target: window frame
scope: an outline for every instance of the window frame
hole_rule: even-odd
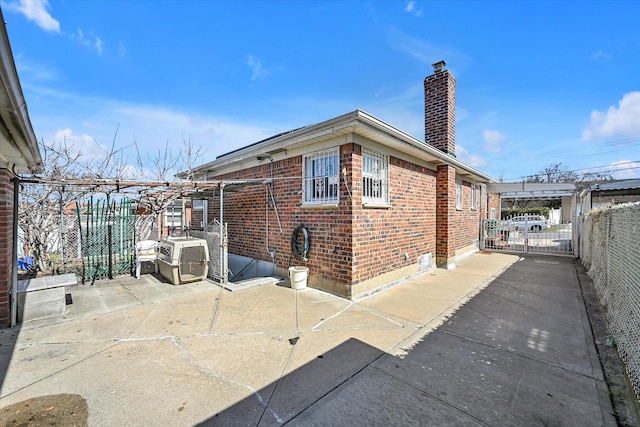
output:
[[[339,147],[335,147],[303,155],[302,162],[302,202],[303,206],[336,206],[339,204],[340,182],[340,151]]]
[[[471,209],[475,211],[478,207],[478,185],[474,184],[471,184]]]
[[[183,201],[180,199],[175,200],[164,209],[164,222],[165,226],[174,227],[184,227],[185,217],[185,211]],[[179,221],[174,220],[179,217]]]
[[[195,210],[204,210],[204,206],[206,201],[205,199],[192,199],[192,209]]]
[[[389,155],[364,147],[362,149],[362,202],[364,206],[380,206],[385,207],[389,206],[390,200],[389,187]],[[378,193],[378,195],[366,194],[369,193]]]
[[[456,180],[456,209],[458,210],[462,210],[463,208],[463,185],[461,181]]]

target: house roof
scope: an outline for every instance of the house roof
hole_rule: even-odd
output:
[[[27,172],[37,172],[41,170],[42,159],[38,146],[37,140],[33,131],[17,73],[1,10],[0,12],[0,105],[0,167],[4,167],[17,174]]]
[[[584,197],[590,193],[597,196],[615,196],[636,195],[640,195],[640,179],[633,179],[629,180],[623,180],[609,181],[592,185],[585,189],[580,193],[580,197]]]
[[[193,170],[194,175],[205,178],[244,169],[257,164],[264,158],[271,158],[281,156],[286,159],[288,149],[299,148],[343,135],[354,133],[379,143],[399,152],[407,154],[425,161],[437,164],[448,164],[455,167],[457,173],[481,182],[496,182],[493,178],[467,165],[459,160],[371,115],[361,110],[356,110],[317,124],[307,126],[281,133],[220,156],[213,161],[203,165]],[[177,176],[185,177],[186,173],[182,172]]]
[[[593,191],[614,191],[621,190],[640,189],[640,179],[634,179],[630,180],[611,181],[592,185],[588,188]]]

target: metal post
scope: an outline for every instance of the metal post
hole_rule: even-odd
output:
[[[225,243],[224,238],[224,233],[223,210],[223,202],[224,186],[222,183],[219,188],[220,204],[219,203],[220,229],[220,245],[219,256],[221,279],[222,283],[227,283],[228,277],[227,271],[224,261],[224,247]]]
[[[62,253],[63,273],[67,273],[66,266],[65,247],[65,243],[64,239],[65,235],[64,227],[65,229],[64,212],[64,205],[63,200],[64,186],[61,186],[60,195],[59,205],[60,213],[60,249]]]
[[[18,235],[18,222],[19,184],[19,178],[15,176],[12,180],[14,184],[13,205],[13,227],[12,250],[12,273],[11,296],[11,328],[15,327],[17,322],[17,257]]]
[[[113,244],[112,238],[113,228],[111,222],[107,222],[107,230],[108,252],[108,277],[109,279],[113,279]]]

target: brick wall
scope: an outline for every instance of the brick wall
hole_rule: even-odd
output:
[[[446,164],[437,166],[436,189],[436,262],[438,267],[449,268],[454,267],[455,251],[457,247],[455,228],[455,223],[457,222],[456,201],[456,179],[454,167]]]
[[[354,284],[417,262],[418,257],[427,253],[435,254],[436,204],[435,198],[436,174],[433,170],[402,160],[390,157],[390,209],[362,208],[360,203],[354,209],[354,249],[357,256],[354,258],[357,268],[354,277]]]
[[[472,183],[466,181],[462,181],[463,199],[462,209],[456,209],[454,228],[456,246],[455,249],[461,249],[471,245],[476,244],[479,238],[480,226],[480,190],[477,186],[477,206],[474,208],[471,207],[472,197],[472,190],[471,192]]]
[[[487,207],[488,205],[487,214],[487,219],[491,218],[490,217],[490,212],[491,208],[494,208],[496,213],[495,219],[501,220],[501,199],[500,194],[493,193],[489,193],[487,196]]]
[[[267,189],[265,185],[251,185],[232,193],[228,192],[224,194],[224,220],[228,225],[229,253],[270,261],[271,257],[267,250],[267,215],[268,217],[268,251],[276,250],[276,266],[286,268],[292,265],[303,265],[310,268],[310,274],[320,281],[326,280],[349,284],[352,276],[351,219],[351,201],[346,187],[341,182],[339,206],[335,208],[302,207],[302,156],[266,163],[249,169],[215,177],[214,179],[241,180],[274,177],[272,188],[283,231],[280,232],[275,211],[270,205],[267,210]],[[309,261],[296,260],[291,254],[291,235],[294,228],[303,223],[310,233],[311,247]],[[346,167],[349,172],[353,145],[349,144],[341,147],[340,154],[340,168]],[[219,200],[217,196],[209,205],[209,219],[219,218]],[[201,220],[200,212],[193,212],[193,224],[198,226]]]
[[[0,169],[0,327],[10,325],[10,292],[13,266],[12,259],[13,237],[13,207],[14,187],[11,181],[13,174],[6,169]]]
[[[350,286],[416,263],[420,255],[435,252],[436,211],[435,206],[435,171],[394,157],[389,158],[390,208],[370,208],[362,206],[362,161],[360,145],[351,143],[340,146],[340,169],[347,169],[347,188],[341,176],[339,206],[335,208],[302,206],[302,157],[298,156],[261,165],[241,171],[215,177],[214,179],[248,179],[273,177],[273,191],[283,230],[281,234],[273,207],[267,208],[266,189],[264,185],[249,186],[235,193],[224,193],[224,221],[229,224],[229,253],[271,261],[266,245],[266,217],[268,212],[269,223],[268,250],[276,250],[276,265],[285,269],[292,265],[304,265],[310,268],[309,284],[346,297],[350,296]],[[311,244],[308,262],[303,262],[292,257],[290,244],[292,230],[301,223],[309,229]],[[219,217],[219,198],[209,203],[209,219]],[[193,224],[199,224],[201,217],[199,212],[194,212]]]

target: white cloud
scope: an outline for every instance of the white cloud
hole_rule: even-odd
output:
[[[178,154],[184,149],[184,140],[191,140],[193,146],[203,150],[203,156],[196,160],[197,165],[212,161],[217,156],[266,138],[290,127],[285,125],[276,129],[256,123],[244,123],[234,118],[207,116],[181,112],[165,108],[143,105],[126,104],[107,99],[83,98],[68,94],[66,99],[76,99],[70,110],[52,112],[39,118],[37,133],[47,143],[58,143],[65,142],[76,152],[80,151],[85,159],[104,158],[115,139],[115,146],[125,165],[129,165],[122,173],[135,171],[137,177],[153,178],[155,168],[151,161],[168,146],[173,156]],[[137,144],[143,163],[143,171],[136,165],[137,153],[133,141]],[[59,128],[61,112],[65,118],[65,128]]]
[[[96,36],[92,33],[89,34],[89,36],[86,36],[81,28],[77,28],[77,32],[75,34],[71,34],[71,38],[76,40],[83,45],[90,48],[96,49],[97,53],[102,55],[103,47],[103,42],[101,38]]]
[[[260,78],[265,77],[271,73],[263,67],[261,61],[252,55],[249,55],[247,59],[247,65],[252,69],[252,73],[251,80],[254,81]]]
[[[618,104],[618,108],[615,106],[610,106],[606,112],[594,110],[591,114],[590,119],[590,123],[584,130],[582,135],[583,139],[587,141],[600,138],[623,137],[634,137],[640,135],[640,91],[626,93]]]
[[[485,142],[484,149],[489,152],[495,153],[500,152],[502,148],[502,144],[506,138],[506,134],[500,132],[495,130],[487,129],[483,131],[483,137]]]
[[[614,179],[631,179],[640,178],[640,162],[636,162],[628,160],[622,160],[622,161],[611,163],[607,168],[607,170],[612,170],[611,174]]]
[[[410,36],[394,27],[387,31],[387,42],[391,47],[412,57],[425,64],[432,64],[445,58],[448,64],[455,64],[457,68],[463,68],[472,62],[467,54],[449,46],[436,44],[431,42]]]
[[[487,163],[481,156],[477,155],[470,154],[464,147],[458,144],[456,147],[456,157],[461,161],[474,168],[479,167],[485,166]]]
[[[590,57],[593,60],[600,60],[607,61],[611,59],[612,59],[612,55],[610,53],[600,50],[599,51],[592,53]]]
[[[75,154],[79,154],[84,158],[99,158],[103,157],[106,151],[105,147],[98,145],[94,138],[86,134],[76,134],[69,128],[65,128],[63,129],[57,129],[52,136],[53,141],[56,145],[61,144],[65,144],[70,151]]]
[[[94,46],[100,55],[101,53],[102,55],[103,48],[103,44],[102,40],[98,37],[96,37],[94,44]]]
[[[23,14],[27,19],[36,23],[41,28],[46,31],[60,33],[60,25],[58,21],[52,17],[50,13],[46,10],[50,7],[48,0],[19,0],[19,1],[6,4],[7,11],[8,10]]]
[[[127,52],[126,49],[125,45],[121,42],[118,47],[118,55],[120,58],[124,58],[125,57]]]
[[[416,2],[414,1],[408,1],[406,7],[405,6],[405,11],[412,14],[417,17],[421,17],[423,10],[416,7]]]

